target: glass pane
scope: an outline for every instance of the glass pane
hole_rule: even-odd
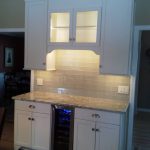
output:
[[[50,42],[69,42],[69,37],[70,21],[70,14],[68,13],[52,13],[51,16],[51,20],[50,35]]]
[[[76,31],[76,42],[79,43],[96,43],[97,33],[97,27],[98,15],[98,11],[88,11],[86,12],[77,12],[77,16]]]

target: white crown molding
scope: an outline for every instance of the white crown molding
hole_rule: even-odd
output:
[[[0,32],[25,32],[25,28],[0,28]]]

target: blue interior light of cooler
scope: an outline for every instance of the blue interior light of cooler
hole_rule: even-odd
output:
[[[71,110],[65,109],[63,109],[64,113],[71,113]]]

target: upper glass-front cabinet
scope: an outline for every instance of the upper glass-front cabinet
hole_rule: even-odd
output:
[[[66,44],[76,46],[83,45],[81,46],[87,45],[91,45],[96,46],[94,45],[99,45],[100,41],[100,33],[101,17],[100,19],[101,14],[99,10],[95,10],[93,9],[91,10],[85,10],[87,11],[81,10],[77,10],[66,12],[51,12],[49,15],[50,22],[49,31],[50,31],[49,36],[49,44],[55,45],[60,44]]]
[[[49,42],[52,43],[67,43],[69,42],[70,32],[70,13],[66,12],[61,12],[59,13],[51,13],[50,24],[50,35]]]
[[[97,39],[97,31],[98,15],[98,11],[83,11],[81,12],[77,12],[76,15],[76,35],[75,42],[78,43],[96,43]]]

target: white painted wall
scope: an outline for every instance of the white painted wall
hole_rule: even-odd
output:
[[[136,3],[135,8],[135,24],[138,25],[150,25],[150,0],[135,0],[135,5]]]
[[[0,0],[0,28],[24,28],[24,21],[25,7],[24,0]]]
[[[24,26],[24,21],[25,7],[24,0],[0,0],[0,28],[23,28]],[[135,24],[138,25],[150,25],[150,10],[149,8],[150,4],[150,0],[135,0],[136,4],[135,15]]]

